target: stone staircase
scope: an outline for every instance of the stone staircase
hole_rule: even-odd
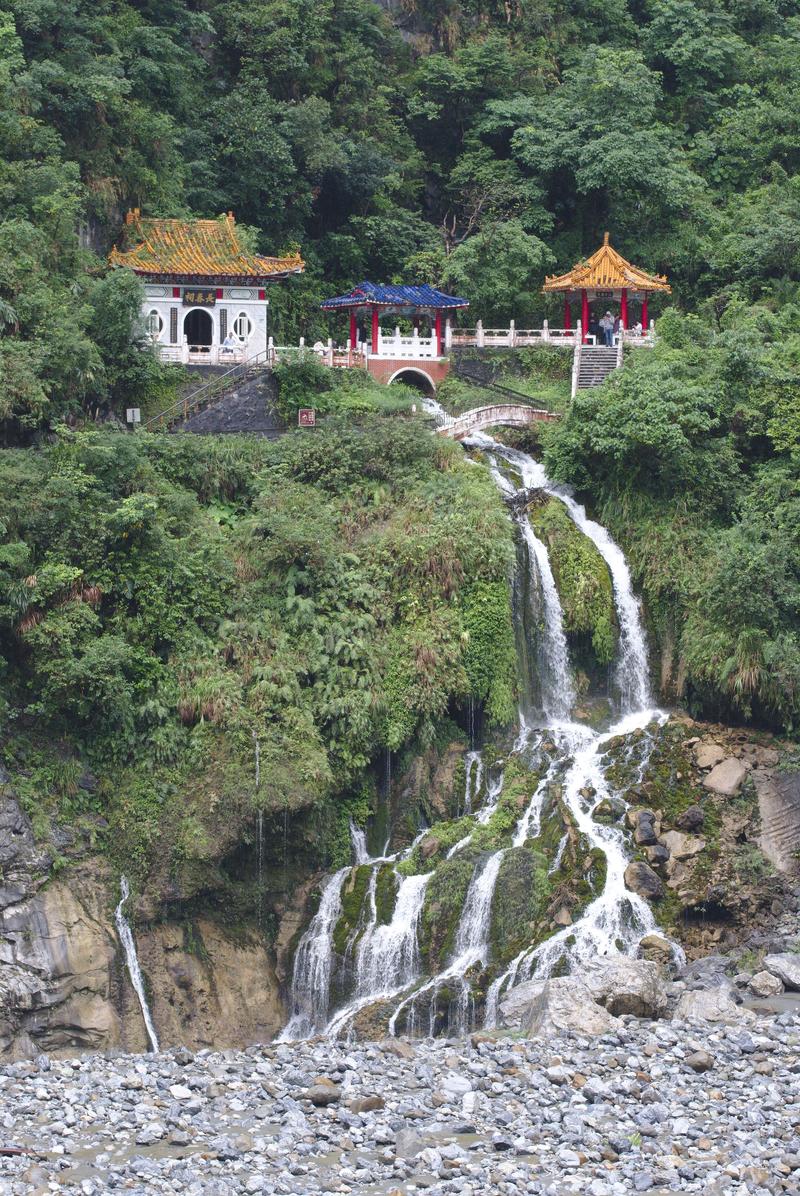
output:
[[[617,347],[595,346],[586,344],[581,346],[577,370],[576,389],[584,389],[599,386],[614,369],[620,364],[618,351]]]

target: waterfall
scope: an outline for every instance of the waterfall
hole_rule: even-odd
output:
[[[294,961],[292,987],[292,1015],[280,1038],[282,1042],[310,1036],[323,1029],[326,1023],[329,1005],[329,990],[334,952],[333,934],[341,913],[341,889],[344,878],[349,872],[350,868],[342,868],[327,879],[322,890],[319,908],[298,946]]]
[[[448,1023],[448,1030],[463,1033],[469,1029],[470,986],[464,974],[477,964],[486,965],[489,955],[489,935],[492,903],[498,875],[505,851],[500,850],[478,863],[471,879],[458,927],[451,961],[443,972],[432,978],[398,1005],[389,1023],[389,1033],[394,1035],[399,1014],[408,1009],[411,1017],[420,997],[430,995],[431,1021],[435,1014],[437,991],[443,987],[455,984],[459,987],[454,1020]]]
[[[465,757],[465,788],[462,813],[471,814],[473,800],[478,794],[481,786],[483,773],[483,763],[482,752],[475,750],[469,750]]]
[[[639,602],[633,592],[629,569],[623,553],[605,528],[588,517],[584,507],[573,498],[568,488],[555,485],[548,479],[543,466],[525,453],[500,445],[491,438],[481,435],[474,440],[482,448],[487,448],[514,466],[518,471],[524,487],[540,489],[561,502],[578,529],[594,543],[607,566],[611,577],[620,632],[620,640],[616,673],[623,713],[631,713],[651,707],[647,647]],[[503,492],[508,493],[509,485],[505,478],[502,483]]]
[[[533,976],[546,978],[556,970],[577,970],[595,956],[635,952],[642,937],[656,927],[649,905],[624,885],[628,856],[623,828],[594,821],[593,812],[599,801],[617,794],[608,778],[606,755],[613,740],[638,733],[633,750],[642,754],[637,773],[643,777],[654,739],[647,727],[667,717],[651,707],[646,640],[625,557],[606,530],[592,520],[566,489],[552,485],[540,463],[481,434],[471,441],[487,454],[493,478],[515,508],[520,548],[514,586],[514,616],[523,692],[527,695],[519,712],[519,732],[512,750],[539,774],[532,793],[503,846],[478,856],[471,875],[449,957],[440,974],[421,976],[419,926],[432,871],[401,876],[391,920],[379,924],[376,897],[379,868],[399,859],[395,856],[369,857],[364,830],[349,824],[355,863],[372,867],[357,934],[353,936],[352,995],[348,1003],[330,1013],[329,1003],[334,931],[341,909],[339,892],[346,869],[328,880],[320,908],[300,944],[295,961],[293,993],[295,1012],[283,1038],[318,1032],[335,1035],[352,1026],[356,1013],[370,1004],[394,1002],[388,1031],[421,1029],[429,1031],[466,1032],[476,1021],[472,990],[478,975],[492,968],[490,929],[498,878],[505,854],[540,838],[548,796],[556,782],[560,785],[559,808],[606,870],[603,884],[572,924],[523,949],[499,975],[495,969],[486,997],[485,1026],[496,1026],[500,1001],[508,988]],[[610,572],[620,633],[615,674],[621,707],[616,724],[601,732],[573,719],[575,695],[561,604],[545,544],[537,537],[523,508],[529,489],[537,487],[561,502],[578,529],[595,544]],[[469,709],[470,743],[466,756],[462,815],[472,819],[471,828],[445,853],[448,861],[467,849],[498,808],[504,785],[504,761],[488,766],[474,742],[474,708]],[[563,831],[548,873],[558,873],[572,834]],[[387,754],[385,785],[390,788],[390,758]],[[424,830],[402,857],[408,860]]]
[[[566,638],[563,627],[563,613],[545,545],[534,534],[526,514],[520,521],[521,531],[529,551],[531,561],[535,563],[540,583],[544,610],[544,625],[542,637],[542,656],[544,665],[541,682],[541,702],[546,721],[568,718],[575,699],[569,672],[569,658]]]
[[[114,916],[119,938],[124,951],[128,973],[140,1006],[151,1050],[156,1053],[160,1049],[156,1032],[152,1020],[144,987],[144,983],[131,927],[123,911],[130,894],[129,882],[124,874],[120,878],[120,900],[115,910]]]
[[[376,1001],[391,998],[418,979],[420,963],[418,928],[426,890],[434,873],[425,873],[403,878],[399,887],[392,918],[388,924],[378,924],[373,895],[370,922],[357,945],[355,965],[356,984],[353,1000],[333,1015],[326,1028],[327,1035],[336,1036],[348,1027],[359,1010]]]
[[[355,823],[351,817],[349,823],[350,838],[354,856],[355,865],[362,865],[370,862],[370,858],[366,842],[366,833],[363,828],[358,827]]]

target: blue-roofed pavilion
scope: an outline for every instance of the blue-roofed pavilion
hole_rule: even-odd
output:
[[[433,326],[438,357],[442,355],[442,314],[468,307],[470,303],[465,299],[449,295],[427,284],[412,286],[388,284],[377,284],[365,281],[357,285],[348,294],[325,300],[320,307],[327,312],[348,311],[350,315],[350,343],[354,347],[358,340],[359,315],[369,313],[371,328],[371,351],[377,354],[380,335],[380,319],[383,314],[412,318],[417,328],[420,317],[427,316]]]

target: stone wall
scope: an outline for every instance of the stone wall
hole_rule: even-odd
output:
[[[188,419],[174,426],[172,431],[214,435],[245,433],[273,438],[281,434],[287,428],[276,412],[274,405],[277,394],[276,380],[271,372],[264,371],[256,376],[246,380],[205,409],[190,415]]]

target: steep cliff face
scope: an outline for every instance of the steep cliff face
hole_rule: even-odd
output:
[[[113,918],[119,880],[104,859],[93,854],[71,861],[63,872],[53,873],[53,856],[36,845],[31,824],[7,783],[0,786],[0,1059],[13,1059],[41,1053],[73,1053],[76,1049],[141,1051],[148,1048],[141,1012],[127,973]],[[137,930],[137,944],[155,1021],[163,1045],[233,1047],[273,1037],[285,1019],[274,964],[266,940],[256,932],[226,926],[203,916],[190,920],[156,922]]]

